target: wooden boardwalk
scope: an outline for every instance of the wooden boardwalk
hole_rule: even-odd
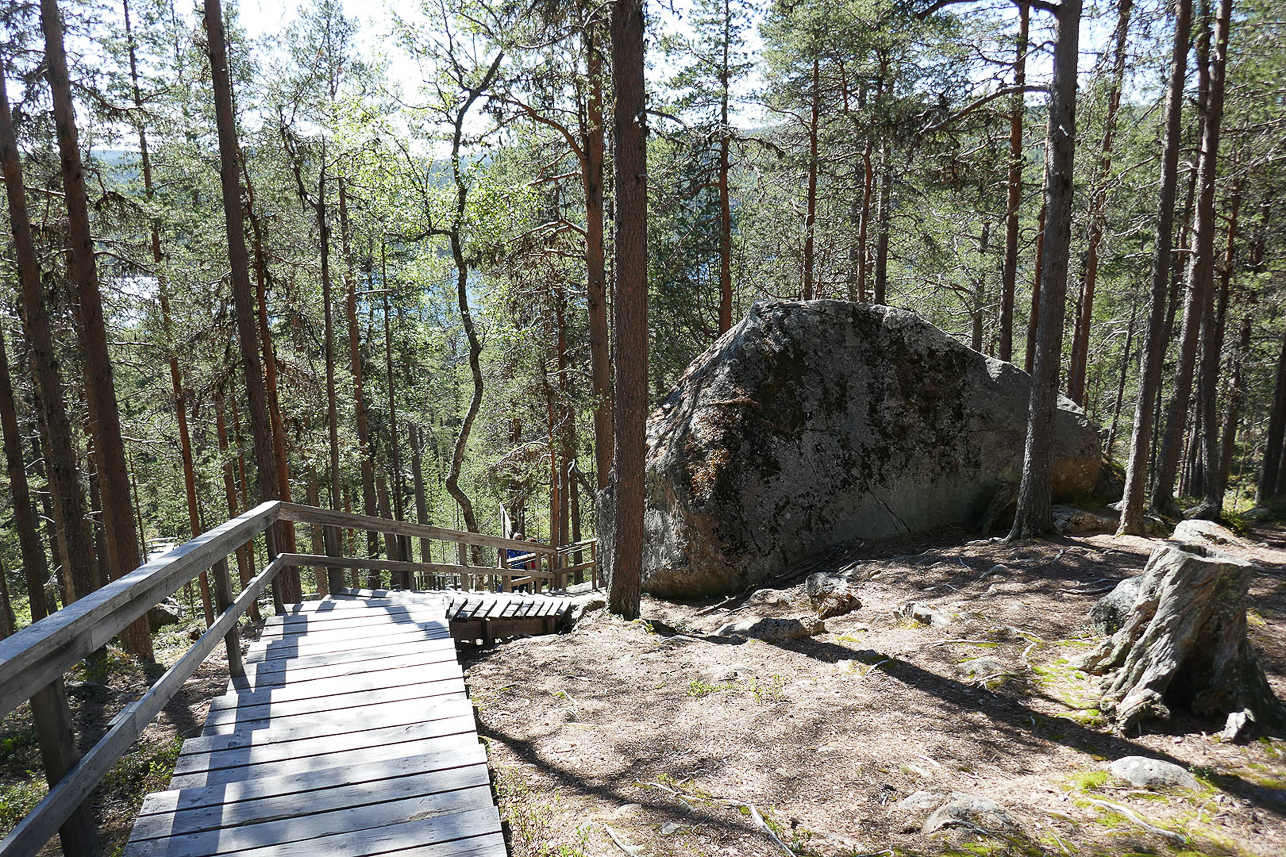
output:
[[[147,796],[125,852],[132,857],[206,857],[229,854],[275,857],[326,855],[350,857],[392,853],[445,857],[490,857],[507,853],[490,787],[485,750],[479,741],[448,621],[451,594],[371,593],[372,598],[345,594],[300,604],[268,620],[260,640],[248,649],[245,677],[230,680],[228,692],[213,701],[202,736],[185,742],[168,790]],[[467,596],[452,616],[469,607]]]
[[[476,591],[443,590],[429,593],[394,590],[365,590],[345,589],[335,595],[336,600],[360,600],[393,604],[421,604],[432,598],[440,599],[453,637],[462,640],[481,640],[488,643],[496,639],[525,634],[555,633],[574,604],[571,598],[554,595],[534,595],[519,593],[496,593]]]

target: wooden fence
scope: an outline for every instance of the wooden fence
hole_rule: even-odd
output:
[[[0,718],[29,699],[50,787],[46,796],[0,843],[0,857],[33,855],[58,832],[66,855],[76,857],[98,853],[87,801],[93,790],[221,640],[225,643],[230,675],[244,675],[237,622],[270,586],[276,611],[284,612],[278,576],[285,567],[324,568],[327,587],[333,592],[345,587],[344,569],[391,571],[395,585],[471,589],[480,584],[508,591],[518,583],[538,592],[544,585],[563,589],[570,576],[589,571],[596,586],[598,581],[593,541],[557,548],[551,546],[270,500],[203,534],[0,642]],[[117,714],[105,735],[82,757],[78,757],[63,680],[64,674],[153,607],[207,570],[212,574],[217,608],[213,622],[195,644],[140,697]],[[458,544],[460,564],[341,556],[343,529]],[[322,529],[327,554],[276,554],[276,528],[298,522]],[[262,536],[268,563],[235,594],[226,558]],[[469,565],[469,548],[494,551],[496,566]],[[508,551],[519,551],[525,568],[507,568]],[[568,565],[563,560],[588,550],[592,560]]]

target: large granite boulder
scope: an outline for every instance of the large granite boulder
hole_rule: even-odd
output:
[[[688,368],[676,387],[649,420],[647,434],[644,589],[658,595],[684,597],[737,591],[772,578],[796,561],[831,546],[857,539],[905,535],[952,523],[976,524],[1001,485],[1019,481],[1025,435],[1030,378],[1015,366],[976,353],[913,313],[889,307],[830,300],[760,303]],[[1083,413],[1069,400],[1060,399],[1056,422],[1054,492],[1057,499],[1088,495],[1094,487],[1100,463],[1098,436]]]

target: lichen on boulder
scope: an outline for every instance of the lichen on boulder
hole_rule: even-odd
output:
[[[682,597],[737,592],[775,577],[803,558],[851,540],[906,535],[948,524],[976,525],[999,488],[1020,478],[1031,378],[1018,368],[975,352],[913,313],[889,307],[830,300],[762,302],[691,365],[649,421],[646,481],[644,589],[661,596]],[[1060,399],[1055,426],[1055,498],[1086,496],[1093,490],[1100,465],[1099,438],[1083,413],[1070,400]]]

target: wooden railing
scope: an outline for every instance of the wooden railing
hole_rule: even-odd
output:
[[[408,589],[416,577],[446,587],[470,588],[483,581],[507,590],[518,580],[538,591],[545,583],[563,589],[570,574],[586,571],[593,561],[565,568],[564,557],[595,548],[592,541],[563,548],[270,500],[201,535],[0,642],[0,718],[29,699],[51,788],[37,806],[0,842],[0,857],[34,855],[56,832],[60,834],[67,857],[97,853],[95,833],[85,804],[93,789],[219,643],[225,641],[230,675],[244,675],[237,622],[271,585],[276,611],[284,612],[277,576],[287,567],[324,567],[329,590],[344,588],[343,569],[389,570]],[[77,663],[97,651],[147,611],[207,570],[212,573],[218,610],[214,621],[191,648],[139,699],[126,706],[113,720],[109,730],[83,757],[77,758],[62,676]],[[340,556],[341,532],[344,528],[459,544],[460,564]],[[304,523],[323,529],[327,554],[275,554],[274,523]],[[262,535],[268,562],[235,596],[226,558]],[[496,566],[469,565],[469,547],[495,551]],[[510,550],[523,551],[536,568],[507,568],[503,559]]]

